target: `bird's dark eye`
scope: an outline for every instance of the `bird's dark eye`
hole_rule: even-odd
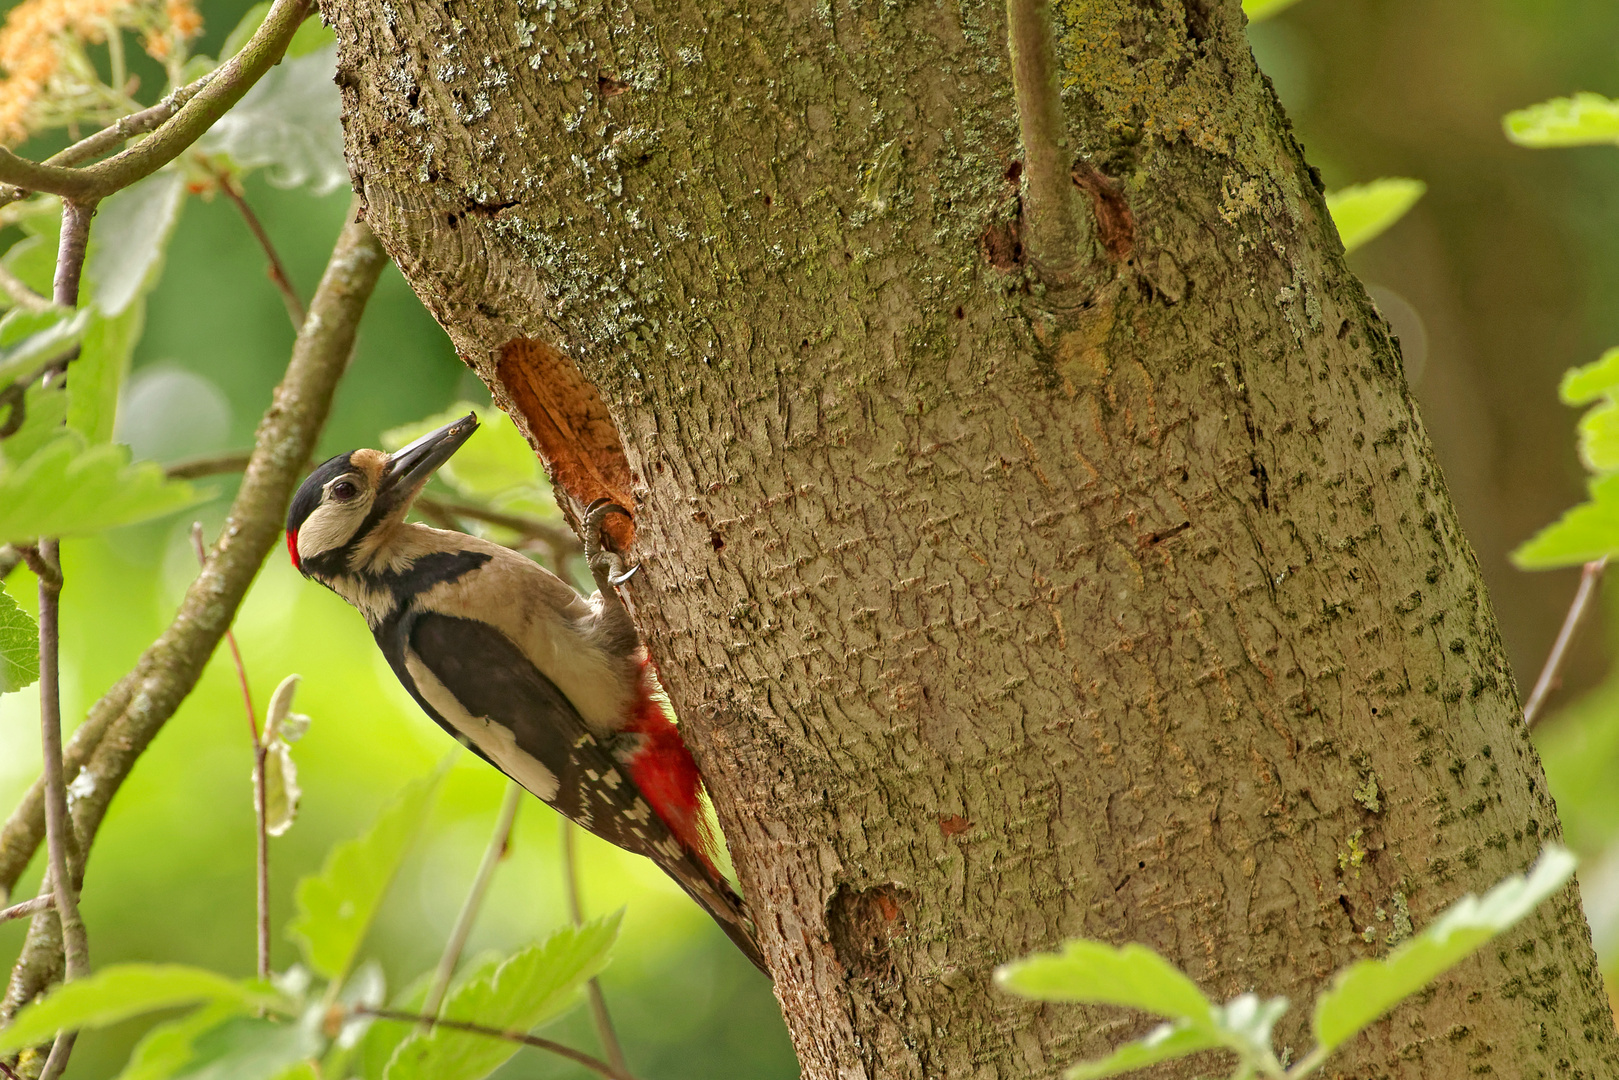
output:
[[[351,481],[341,480],[331,486],[330,493],[332,498],[338,501],[346,501],[354,497],[357,492],[357,488]]]

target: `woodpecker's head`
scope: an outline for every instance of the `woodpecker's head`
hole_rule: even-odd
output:
[[[418,439],[390,455],[378,450],[360,449],[333,457],[314,470],[301,486],[291,502],[286,529],[288,546],[294,566],[305,576],[326,579],[362,570],[382,549],[433,472],[453,455],[479,426],[475,414],[470,414]]]

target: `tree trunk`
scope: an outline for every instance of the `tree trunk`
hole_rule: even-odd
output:
[[[1330,972],[1419,928],[1461,894],[1523,869],[1559,830],[1478,575],[1404,384],[1397,347],[1344,261],[1316,184],[1247,48],[1238,0],[1067,0],[1055,13],[1066,137],[1081,227],[1076,278],[1025,263],[1037,177],[1025,173],[1005,7],[992,3],[658,5],[640,0],[327,0],[337,28],[350,162],[372,226],[451,337],[546,458],[566,505],[607,494],[635,509],[631,601],[716,801],[806,1077],[1047,1076],[1148,1026],[1111,1010],[1038,1008],[993,989],[994,965],[1075,935],[1148,943],[1221,999],[1252,989],[1296,1002],[1278,1041],[1303,1052],[1309,1003]],[[1344,1049],[1329,1076],[1608,1075],[1616,1067],[1611,1019],[1574,889]]]

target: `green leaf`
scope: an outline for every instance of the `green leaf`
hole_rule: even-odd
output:
[[[161,468],[147,461],[131,465],[129,449],[117,444],[105,444],[87,448],[80,434],[67,430],[14,468],[0,473],[0,542],[27,542],[37,537],[90,533],[167,514],[200,501],[203,496],[189,483],[167,481]]]
[[[14,309],[0,319],[0,385],[31,375],[47,362],[65,353],[81,339],[90,322],[90,312],[75,313],[59,308],[36,312]]]
[[[248,9],[228,35],[220,50],[219,56],[222,61],[236,55],[262,24],[271,7],[270,0],[262,0]]]
[[[1619,404],[1609,401],[1590,409],[1576,424],[1580,457],[1589,470],[1598,473],[1612,472],[1619,469]]]
[[[36,383],[25,390],[25,417],[21,427],[13,434],[0,441],[0,476],[4,476],[9,468],[25,461],[47,444],[61,435],[67,412],[67,395],[61,382],[47,388]]]
[[[1193,1026],[1184,1021],[1159,1025],[1142,1038],[1122,1045],[1107,1057],[1077,1064],[1065,1071],[1066,1080],[1098,1080],[1221,1046],[1219,1039],[1207,1030]]]
[[[1590,500],[1567,510],[1558,521],[1543,529],[1511,554],[1512,563],[1523,569],[1545,569],[1577,565],[1619,553],[1619,473],[1594,478],[1589,484]]]
[[[544,480],[536,454],[507,415],[496,409],[483,410],[463,400],[443,412],[417,422],[385,430],[381,436],[382,446],[391,451],[470,412],[479,411],[480,427],[474,434],[437,473],[463,495],[484,498],[518,489],[538,487]]]
[[[113,318],[95,312],[84,335],[80,357],[72,363],[67,394],[67,424],[93,444],[111,442],[121,389],[129,371],[130,360],[144,325],[145,303],[143,298]]]
[[[1576,406],[1589,404],[1605,397],[1619,397],[1619,348],[1609,348],[1599,359],[1588,364],[1569,369],[1564,375],[1559,385],[1559,395],[1563,403]]]
[[[0,693],[14,692],[27,687],[38,679],[39,637],[37,624],[27,611],[23,610],[0,582]]]
[[[324,195],[350,184],[340,123],[341,102],[334,82],[336,51],[334,43],[299,57],[288,57],[264,76],[196,145],[205,154],[227,156],[240,170],[267,167],[269,182],[280,187],[310,187],[315,194]]]
[[[322,1009],[317,1005],[311,1007],[297,1023],[242,1016],[229,1019],[194,1038],[192,1058],[172,1077],[178,1080],[271,1080],[284,1074],[299,1063],[320,1053],[324,1042],[319,1030]]]
[[[194,1042],[201,1035],[242,1012],[242,1006],[235,1002],[215,1002],[180,1019],[159,1025],[149,1030],[137,1045],[124,1069],[116,1080],[168,1080],[191,1062],[194,1054]]]
[[[1188,1021],[1210,1031],[1216,1006],[1208,1000],[1191,980],[1153,950],[1134,942],[1117,949],[1103,942],[1081,939],[1065,941],[1061,954],[1036,954],[1001,966],[994,975],[998,986],[1022,996],[1045,1001],[1111,1004],[1139,1009],[1150,1013]]]
[[[1397,947],[1383,960],[1360,960],[1338,974],[1331,987],[1317,999],[1314,1015],[1314,1031],[1319,1045],[1326,1050],[1336,1048],[1473,952],[1487,940],[1517,924],[1547,898],[1564,887],[1573,873],[1576,860],[1567,850],[1553,844],[1547,847],[1528,875],[1514,875],[1500,882],[1481,899],[1470,894],[1457,901],[1433,924]]]
[[[1261,21],[1269,18],[1292,6],[1297,0],[1243,0],[1243,10],[1250,23]]]
[[[0,1031],[0,1056],[48,1041],[60,1030],[99,1028],[158,1009],[203,1002],[230,1002],[244,1009],[277,1005],[279,998],[271,992],[203,969],[179,965],[129,964],[111,966],[83,979],[60,985],[45,998],[20,1010],[10,1026]]]
[[[1426,191],[1423,181],[1401,178],[1384,178],[1362,185],[1356,185],[1326,193],[1326,203],[1336,225],[1346,252],[1352,251],[1379,235],[1405,214]]]
[[[1527,147],[1542,148],[1619,143],[1619,103],[1595,93],[1579,93],[1570,98],[1559,98],[1508,113],[1503,119],[1504,132],[1510,141]]]
[[[618,933],[620,913],[578,926],[561,928],[543,943],[517,953],[488,976],[468,983],[448,998],[440,1015],[506,1031],[526,1032],[562,1014],[578,1001],[583,983],[602,969]],[[517,1052],[518,1046],[510,1041],[439,1027],[425,1033],[415,1032],[399,1045],[385,1072],[385,1080],[482,1080]]]
[[[184,179],[178,170],[162,170],[106,198],[97,209],[83,272],[91,301],[107,316],[118,316],[157,281],[166,247],[178,222],[185,195]]]
[[[367,1030],[360,1044],[358,1075],[366,1080],[383,1080],[386,1068],[396,1049],[415,1029],[415,1023],[377,1019]],[[464,987],[476,981],[489,979],[506,957],[491,950],[466,961],[451,984],[448,996],[452,997]],[[403,988],[391,1003],[392,1009],[410,1013],[421,1013],[436,972],[430,969],[423,972]]]
[[[310,967],[328,978],[340,981],[346,974],[387,889],[423,825],[445,770],[441,766],[434,773],[406,787],[383,811],[374,825],[359,838],[341,843],[331,850],[319,874],[301,879],[295,892],[297,913],[286,931],[300,946]]]

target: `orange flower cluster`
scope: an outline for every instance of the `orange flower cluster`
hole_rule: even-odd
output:
[[[163,0],[160,13],[149,0],[24,0],[10,11],[0,32],[0,67],[5,74],[0,80],[0,144],[12,145],[25,139],[31,130],[30,117],[36,103],[50,92],[52,79],[61,68],[61,43],[65,37],[93,43],[104,41],[109,28],[138,27],[148,30],[143,43],[153,56],[162,61],[176,43],[195,37],[201,31],[202,20],[192,0]]]

